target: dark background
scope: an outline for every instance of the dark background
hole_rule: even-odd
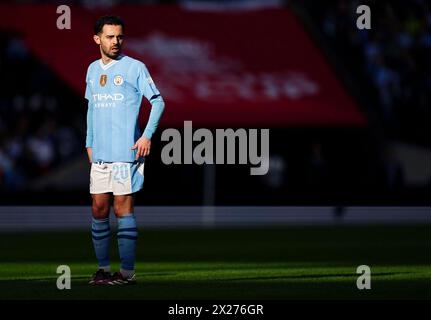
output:
[[[144,191],[137,195],[137,205],[407,205],[430,205],[431,177],[420,184],[410,182],[406,173],[409,164],[398,156],[396,146],[401,144],[420,149],[422,154],[430,153],[431,31],[431,6],[425,1],[298,1],[278,2],[282,7],[292,9],[302,23],[303,27],[323,53],[348,92],[355,99],[369,123],[365,128],[336,127],[270,127],[270,172],[264,176],[249,176],[249,165],[220,165],[214,166],[178,165],[165,166],[160,159],[161,144],[159,130],[153,138],[152,153],[146,164]],[[2,90],[0,97],[0,185],[2,205],[17,204],[31,205],[42,204],[86,205],[90,203],[87,185],[66,189],[37,184],[40,179],[69,166],[77,159],[85,160],[85,131],[86,101],[68,86],[51,70],[29,52],[17,34],[0,29],[0,86]],[[358,32],[356,8],[360,3],[369,5],[372,12],[372,30]],[[176,1],[109,1],[114,5],[130,4],[155,5],[177,5]],[[204,196],[205,172],[216,175],[210,191],[214,194],[209,199]],[[20,1],[19,3],[38,3],[63,4],[55,1]],[[419,162],[425,172],[430,165],[424,158]],[[86,1],[72,1],[67,5],[85,5]]]

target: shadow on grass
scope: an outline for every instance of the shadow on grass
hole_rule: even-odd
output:
[[[429,248],[429,237],[431,226],[346,226],[342,227],[318,226],[312,227],[256,228],[210,229],[182,229],[140,230],[137,252],[137,260],[149,262],[195,262],[200,261],[214,262],[218,261],[229,262],[288,262],[299,261],[315,262],[330,261],[334,264],[348,262],[353,265],[358,265],[364,261],[372,265],[383,264],[431,264],[431,255],[423,255]],[[67,261],[96,262],[89,232],[58,232],[9,233],[0,235],[0,248],[2,262],[23,262],[34,263],[39,261],[48,262]],[[116,239],[112,236],[111,253],[113,258],[118,259]]]

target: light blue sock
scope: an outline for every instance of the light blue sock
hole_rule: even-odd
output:
[[[129,213],[117,219],[118,223],[118,229],[117,236],[118,242],[119,252],[121,263],[121,269],[132,271],[134,270],[135,260],[136,242],[138,233],[137,230],[136,221],[133,213]]]
[[[95,253],[98,261],[99,267],[105,270],[109,270],[109,253],[110,233],[110,229],[109,218],[103,219],[96,219],[92,218],[92,236]]]

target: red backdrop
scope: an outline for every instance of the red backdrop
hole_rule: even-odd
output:
[[[64,81],[75,89],[80,95],[84,94],[84,80],[88,64],[99,57],[98,49],[92,39],[92,26],[97,17],[106,14],[120,15],[126,22],[125,53],[145,62],[166,102],[166,110],[162,126],[181,126],[184,120],[194,120],[194,126],[253,126],[257,127],[280,126],[360,126],[365,124],[364,118],[331,69],[319,50],[309,38],[292,12],[285,9],[270,9],[240,12],[204,12],[190,11],[174,6],[149,7],[145,6],[123,6],[105,11],[92,11],[79,7],[71,6],[71,30],[59,30],[56,26],[58,15],[55,6],[12,6],[2,5],[1,10],[0,29],[18,32],[35,55],[46,62]]]

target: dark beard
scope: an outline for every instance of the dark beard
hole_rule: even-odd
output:
[[[108,57],[111,59],[115,59],[119,57],[121,54],[121,49],[119,50],[118,51],[116,54],[111,54],[102,49],[103,53]]]

